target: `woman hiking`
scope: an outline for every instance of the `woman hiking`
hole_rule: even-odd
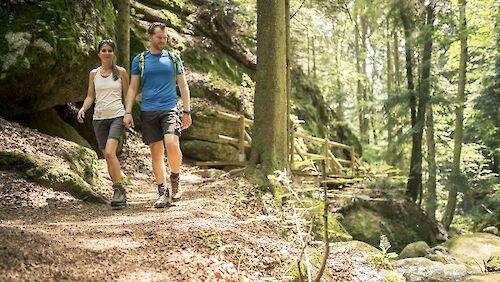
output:
[[[114,59],[115,43],[110,39],[100,40],[98,47],[98,56],[100,60],[100,66],[90,71],[89,75],[87,96],[82,106],[77,115],[78,122],[84,123],[85,113],[92,105],[95,99],[95,104],[93,118],[93,126],[99,149],[101,150],[105,158],[109,175],[113,183],[113,188],[114,192],[111,202],[111,207],[121,207],[126,205],[127,200],[125,190],[121,183],[121,169],[119,161],[116,155],[116,150],[121,136],[124,130],[123,118],[125,113],[122,98],[128,89],[128,76],[126,70],[114,63]]]

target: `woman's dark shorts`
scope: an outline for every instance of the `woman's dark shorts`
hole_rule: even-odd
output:
[[[180,137],[181,131],[181,122],[178,110],[166,110],[164,111],[155,111],[141,112],[142,127],[143,139],[144,143],[148,145],[158,141],[163,140],[165,134],[174,134]]]
[[[99,150],[104,150],[108,139],[111,138],[119,140],[122,135],[124,131],[123,116],[114,118],[99,120],[93,120],[93,124],[94,130],[98,144]]]

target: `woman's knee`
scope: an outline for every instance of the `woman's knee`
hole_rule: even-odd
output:
[[[106,148],[102,151],[105,158],[106,159],[111,159],[116,157],[116,153],[115,150]]]

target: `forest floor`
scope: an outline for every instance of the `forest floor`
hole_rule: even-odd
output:
[[[302,248],[296,241],[293,226],[286,226],[278,219],[280,212],[274,207],[271,195],[258,196],[253,186],[245,179],[227,177],[209,178],[198,167],[183,165],[181,182],[184,190],[183,200],[168,208],[158,210],[152,207],[157,194],[152,175],[148,148],[142,144],[138,136],[131,135],[121,157],[124,172],[131,181],[127,186],[129,201],[127,207],[116,211],[108,205],[94,204],[73,199],[69,194],[48,189],[29,182],[16,172],[0,171],[0,281],[45,281],[49,280],[96,281],[265,281],[288,280],[287,270],[295,264]],[[347,245],[339,245],[332,249],[327,265],[328,281],[380,281],[380,272],[370,260],[367,253]],[[100,160],[100,192],[109,199],[111,195],[111,185],[105,169],[105,162]],[[262,208],[267,201],[267,208]]]

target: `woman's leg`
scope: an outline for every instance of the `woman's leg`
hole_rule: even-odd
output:
[[[103,151],[104,156],[106,160],[108,172],[113,184],[120,184],[121,182],[121,169],[119,161],[116,155],[116,151],[118,144],[119,140],[118,140],[114,138],[108,138],[106,144],[105,148]]]

